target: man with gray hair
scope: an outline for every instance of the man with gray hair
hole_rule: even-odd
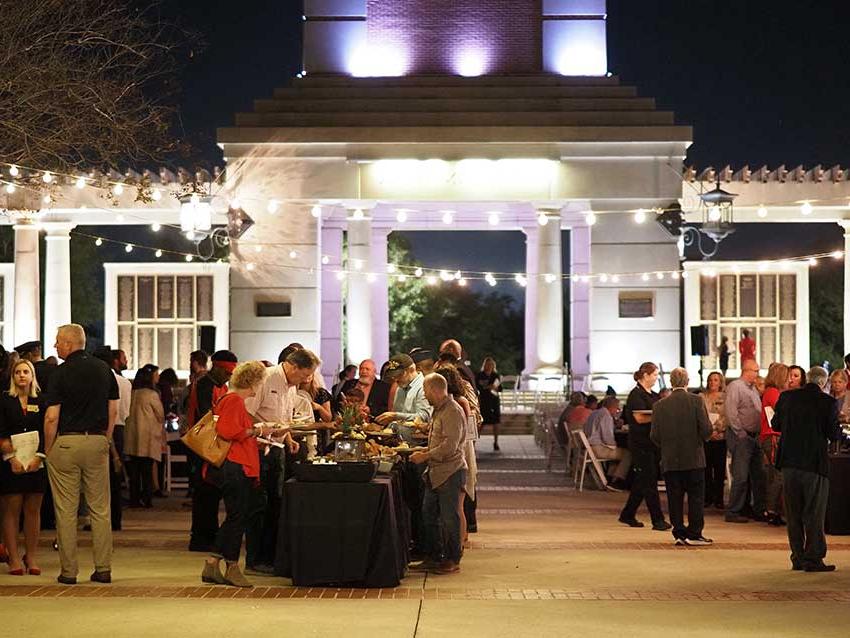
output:
[[[806,385],[799,390],[782,392],[776,406],[771,428],[780,433],[775,466],[782,472],[788,535],[791,552],[792,569],[813,572],[835,571],[835,566],[823,563],[827,549],[824,528],[829,488],[828,471],[828,444],[840,437],[840,427],[838,422],[839,402],[824,392],[828,381],[828,373],[823,367],[815,366],[808,372]]]
[[[705,485],[705,466],[704,443],[710,438],[712,429],[704,401],[699,397],[687,391],[689,378],[686,369],[679,367],[671,371],[670,382],[673,389],[671,395],[654,404],[650,438],[661,450],[661,464],[665,479],[672,530],[675,545],[707,545],[713,542],[703,536]],[[686,494],[688,502],[688,526],[684,525],[684,500]]]

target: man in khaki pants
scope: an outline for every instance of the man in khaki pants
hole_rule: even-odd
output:
[[[77,514],[81,488],[89,509],[93,539],[94,571],[90,577],[93,582],[110,583],[111,579],[112,538],[110,510],[109,450],[119,402],[119,391],[114,375],[105,363],[85,352],[86,339],[83,327],[74,323],[59,327],[55,346],[58,356],[65,361],[51,376],[47,397],[47,410],[45,418],[45,449],[47,453],[48,473],[54,501],[61,570],[57,582],[70,585],[75,584],[78,571],[77,550]]]

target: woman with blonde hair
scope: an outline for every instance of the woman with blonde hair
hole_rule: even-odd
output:
[[[726,472],[726,463],[727,449],[725,435],[727,425],[724,408],[725,398],[725,378],[722,372],[713,371],[709,374],[706,381],[706,388],[702,396],[712,424],[712,433],[710,438],[704,445],[706,460],[706,483],[705,506],[713,505],[718,509],[724,509],[723,497]]]
[[[257,389],[265,382],[266,368],[260,361],[250,361],[238,365],[234,370],[228,384],[229,390],[213,407],[213,414],[216,419],[215,425],[218,435],[231,443],[225,462],[219,469],[205,463],[202,471],[205,479],[210,481],[220,488],[225,506],[226,516],[217,533],[214,553],[206,559],[201,577],[204,583],[225,584],[240,587],[252,587],[238,565],[240,551],[246,531],[262,516],[265,505],[265,495],[260,480],[260,460],[257,436],[285,435],[286,430],[275,430],[269,426],[254,423],[245,406],[245,399],[255,396]],[[222,559],[226,562],[226,570],[223,576],[219,566]]]
[[[497,370],[495,358],[488,356],[483,360],[481,370],[476,376],[476,382],[479,398],[481,414],[483,419],[483,425],[492,425],[494,439],[493,446],[494,451],[500,451],[498,440],[500,417],[500,398],[499,394],[502,390],[500,376]]]
[[[849,379],[847,369],[836,369],[830,376],[830,395],[838,401],[839,411],[839,418],[840,422],[845,423],[850,417],[850,392],[848,392],[848,383]]]
[[[765,461],[765,476],[766,510],[764,514],[768,523],[772,525],[781,525],[785,524],[780,512],[781,507],[782,475],[775,467],[775,456],[780,433],[772,429],[772,420],[776,405],[779,400],[780,394],[788,389],[790,370],[787,365],[780,363],[772,363],[765,378],[765,390],[762,396],[761,430],[759,438]]]
[[[0,399],[0,445],[4,461],[0,470],[0,493],[3,505],[3,538],[9,554],[9,574],[24,575],[24,567],[30,575],[39,575],[41,571],[36,562],[40,525],[40,512],[42,500],[46,487],[46,473],[43,462],[44,457],[44,419],[45,407],[36,378],[33,364],[26,359],[17,361],[10,369],[11,375],[8,389]],[[13,436],[34,432],[39,436],[36,456],[18,458]],[[25,552],[22,564],[18,549],[17,540],[20,518],[23,509]]]

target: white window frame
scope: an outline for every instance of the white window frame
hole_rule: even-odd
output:
[[[105,280],[104,342],[115,348],[118,344],[118,279],[124,276],[195,276],[211,276],[213,280],[213,311],[212,322],[200,322],[205,325],[214,325],[216,329],[215,350],[227,349],[229,345],[230,310],[229,305],[229,264],[214,263],[182,264],[165,262],[165,263],[104,263]],[[175,317],[165,319],[151,319],[149,323],[150,327],[172,327],[181,323]],[[188,369],[174,369],[180,378],[187,378],[189,373]],[[133,323],[138,325],[138,319],[134,319]]]
[[[7,350],[10,350],[17,344],[14,333],[14,292],[15,288],[14,279],[15,266],[14,262],[4,262],[0,264],[0,277],[2,277],[3,293],[3,310],[0,316],[0,341],[5,346]]]

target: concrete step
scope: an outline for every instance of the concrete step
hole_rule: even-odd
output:
[[[619,84],[619,76],[604,77],[596,76],[565,76],[541,73],[537,74],[503,75],[488,75],[472,77],[464,77],[452,75],[409,75],[394,77],[368,78],[358,78],[342,75],[310,75],[301,79],[294,79],[291,85],[298,87],[361,87],[432,86],[444,86],[448,87],[461,86],[615,86]]]
[[[263,99],[254,101],[254,111],[260,113],[291,112],[321,113],[370,112],[488,112],[617,111],[653,111],[656,106],[654,98],[624,98],[620,97],[578,98],[538,98],[518,97],[496,98],[412,98],[347,98],[333,97],[321,99]]]
[[[403,86],[373,87],[354,85],[339,87],[314,87],[280,88],[275,90],[273,95],[276,99],[355,98],[377,99],[386,98],[510,98],[515,97],[538,98],[590,98],[637,97],[636,87],[615,85],[543,86],[518,87],[501,85],[497,86]]]
[[[579,112],[529,112],[495,113],[487,112],[443,113],[241,113],[236,115],[236,126],[323,127],[363,126],[367,127],[450,126],[661,126],[674,124],[672,112],[653,111],[583,111]]]
[[[536,417],[533,415],[502,414],[499,426],[499,431],[500,435],[528,435],[533,434]],[[485,425],[485,432],[487,430]]]

